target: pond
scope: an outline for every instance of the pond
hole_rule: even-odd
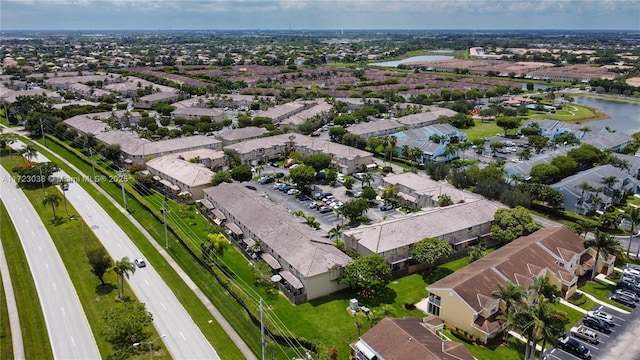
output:
[[[415,62],[435,61],[440,60],[450,60],[454,58],[453,56],[439,55],[423,55],[421,56],[415,56],[399,60],[394,61],[390,61],[368,64],[375,66],[392,67],[396,67],[402,63]]]
[[[589,123],[590,125],[608,127],[614,130],[623,131],[631,135],[632,134],[640,131],[640,104],[617,101],[601,98],[596,98],[580,96],[574,96],[574,100],[575,104],[596,108],[610,116],[609,119],[594,121]]]

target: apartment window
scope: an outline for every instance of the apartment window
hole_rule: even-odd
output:
[[[438,316],[440,315],[441,306],[441,299],[438,295],[430,294],[428,304],[428,312],[433,315]]]
[[[398,253],[398,249],[396,248],[395,248],[391,250],[392,255],[393,254],[397,254]]]

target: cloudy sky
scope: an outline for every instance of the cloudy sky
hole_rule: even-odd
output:
[[[210,30],[267,29],[445,29],[585,29],[640,30],[640,1],[635,0],[394,0],[0,0],[0,30],[136,30],[140,29],[159,30],[203,29]]]

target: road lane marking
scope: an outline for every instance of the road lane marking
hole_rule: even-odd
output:
[[[66,313],[63,306],[62,308],[61,306],[61,308],[63,315],[66,315]]]
[[[186,340],[186,338],[181,331],[179,332],[182,337],[185,342]]]
[[[74,345],[72,346],[75,346],[75,342],[73,338],[73,336],[70,336],[72,344]]]
[[[167,310],[165,306],[161,301],[160,303],[164,310]]]
[[[48,263],[45,262],[44,264],[47,269],[49,269]]]
[[[40,246],[38,246],[39,251],[42,252],[42,250]]]
[[[54,290],[58,290],[57,289],[55,281],[54,283],[52,283]]]
[[[145,279],[146,280],[144,280],[148,287],[149,286],[150,286],[149,282]]]

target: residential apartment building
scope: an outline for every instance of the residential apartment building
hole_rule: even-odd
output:
[[[213,121],[220,121],[225,120],[226,116],[225,112],[219,109],[210,108],[202,107],[187,107],[183,108],[178,108],[170,113],[173,119],[178,118],[184,118],[197,119],[203,117],[209,117]]]
[[[433,207],[438,207],[440,197],[444,195],[448,196],[453,204],[466,203],[480,200],[482,197],[476,194],[466,191],[458,189],[448,183],[435,181],[426,176],[410,172],[388,175],[380,180],[379,190],[383,190],[391,186],[398,186],[398,192],[397,196],[401,202],[411,205],[418,208]]]
[[[374,163],[372,154],[368,152],[325,140],[310,137],[299,134],[290,133],[240,142],[224,147],[238,153],[241,159],[244,164],[254,164],[284,157],[290,151],[296,151],[302,156],[319,153],[330,155],[333,163],[338,171],[343,174],[349,174],[357,171],[358,169]]]
[[[466,140],[466,134],[460,131],[456,128],[448,124],[436,124],[432,125],[399,132],[391,135],[396,137],[396,151],[398,156],[401,156],[403,147],[416,148],[421,150],[422,156],[416,160],[421,163],[428,161],[448,161],[458,157],[457,153],[448,153],[447,144],[461,142]]]
[[[502,323],[497,319],[504,309],[504,303],[492,296],[493,291],[498,290],[497,284],[513,283],[528,289],[534,281],[534,277],[543,276],[549,278],[549,283],[561,290],[565,299],[570,298],[577,290],[578,277],[590,274],[593,269],[596,252],[593,248],[585,249],[583,245],[583,239],[565,227],[553,227],[539,230],[528,236],[521,237],[463,268],[436,282],[426,288],[429,292],[428,307],[429,313],[440,317],[445,323],[475,336],[481,341],[486,343],[490,339],[498,335],[502,330]],[[594,270],[608,275],[613,271],[615,256],[602,257]],[[528,290],[527,301],[532,302],[537,296],[533,290]]]
[[[250,126],[248,127],[222,130],[218,132],[214,135],[216,139],[222,141],[223,147],[240,142],[248,140],[258,139],[263,135],[268,132],[265,128]]]
[[[496,211],[504,206],[485,199],[479,199],[475,201],[455,204],[445,207],[424,208],[420,211],[401,217],[387,219],[375,224],[358,226],[357,228],[347,230],[343,232],[343,240],[347,251],[352,251],[362,256],[377,254],[383,256],[393,271],[400,271],[404,273],[412,273],[425,267],[412,260],[412,250],[415,243],[426,238],[435,238],[449,242],[455,251],[459,251],[479,242],[485,241],[490,237],[491,229]]]
[[[217,186],[204,189],[205,199],[226,221],[226,225],[234,242],[249,255],[254,252],[255,245],[259,243],[261,256],[282,279],[278,286],[293,303],[298,304],[327,295],[347,287],[338,283],[344,266],[352,259],[336,248],[330,240],[295,217],[283,206],[265,198],[263,193],[256,191],[238,183],[223,183]]]
[[[176,196],[187,191],[191,196],[191,200],[201,200],[204,196],[203,190],[209,187],[214,172],[199,163],[193,163],[184,159],[177,155],[165,155],[149,160],[146,164],[147,170],[154,175],[160,178],[160,182],[164,185],[166,192]]]

